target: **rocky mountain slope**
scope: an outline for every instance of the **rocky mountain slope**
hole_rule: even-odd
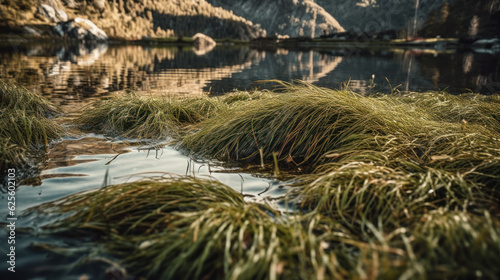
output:
[[[0,33],[23,32],[32,34],[43,33],[43,27],[50,27],[67,18],[72,19],[79,17],[90,19],[110,37],[129,39],[139,39],[143,37],[161,37],[192,36],[197,33],[203,33],[215,38],[231,38],[247,40],[264,36],[285,35],[292,37],[318,37],[323,34],[347,31],[358,33],[377,33],[389,31],[401,38],[409,36],[433,36],[466,38],[471,37],[498,37],[500,25],[500,0],[479,0],[475,1],[459,0],[188,0],[34,0],[0,0]]]
[[[416,0],[318,0],[314,1],[321,6],[334,17],[338,20],[341,25],[347,30],[355,32],[381,32],[391,30],[397,30],[403,33],[399,35],[412,35],[413,31],[416,8]],[[430,12],[440,7],[446,0],[419,0],[419,4],[417,12],[417,27],[421,27]]]
[[[245,40],[251,39],[266,35],[264,31],[250,21],[236,15],[229,11],[219,7],[215,7],[203,0],[184,1],[180,0],[146,0],[142,1],[126,0],[45,0],[32,1],[26,0],[0,0],[0,24],[3,30],[14,30],[24,26],[31,28],[41,28],[47,25],[55,25],[54,21],[47,18],[41,12],[41,5],[47,5],[66,13],[70,19],[78,16],[88,18],[104,31],[111,37],[129,39],[139,39],[144,36],[157,37],[180,36],[192,36],[197,33],[203,33],[215,38],[233,38]]]
[[[247,19],[259,25],[266,30],[268,35],[280,34],[295,37],[318,37],[324,32],[328,33],[335,32],[342,32],[344,29],[335,18],[319,5],[309,0],[276,0],[272,1],[264,0],[247,0],[243,1],[227,0],[206,0],[213,5],[232,11],[237,15]]]

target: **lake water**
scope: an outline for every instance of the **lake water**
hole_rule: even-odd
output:
[[[349,81],[349,88],[360,93],[390,92],[391,86],[403,91],[447,90],[452,93],[472,91],[488,94],[500,91],[500,53],[482,49],[464,51],[427,49],[321,48],[300,48],[286,49],[270,47],[230,46],[219,46],[204,55],[198,55],[190,47],[182,46],[167,47],[130,45],[126,46],[99,45],[91,48],[80,46],[64,46],[6,43],[0,46],[0,78],[13,80],[44,96],[70,113],[75,112],[84,105],[112,93],[130,89],[145,95],[219,95],[235,90],[249,90],[257,87],[272,88],[272,84],[259,84],[254,81],[276,79],[289,82],[298,79],[323,87],[340,88],[342,82]],[[160,143],[139,143],[130,139],[109,139],[102,135],[79,134],[55,143],[49,152],[48,157],[31,179],[19,186],[16,197],[18,214],[31,207],[77,192],[101,187],[107,173],[108,183],[121,183],[154,176],[187,175],[216,179],[245,194],[252,200],[280,198],[285,194],[287,183],[222,168],[215,163],[196,161],[171,146]],[[32,243],[49,243],[53,245],[72,241],[50,240],[37,236],[37,230],[50,220],[29,215],[18,222],[18,268],[23,279],[66,279],[87,273],[99,275],[88,270],[89,266],[68,272],[62,265],[73,262],[75,257],[53,259],[53,255],[33,248]],[[6,207],[1,206],[0,217],[7,217]],[[6,196],[2,193],[1,204],[6,206]],[[1,276],[6,271],[5,263],[1,263]],[[283,209],[284,205],[276,204],[277,208]],[[2,231],[1,242],[6,240]]]
[[[169,47],[147,46],[117,46],[99,45],[88,48],[81,46],[53,46],[4,44],[0,49],[0,76],[5,79],[14,79],[47,97],[58,104],[65,106],[105,95],[110,92],[127,89],[146,91],[150,94],[180,94],[195,95],[205,93],[219,95],[229,91],[272,86],[253,83],[260,80],[278,79],[290,82],[296,79],[331,88],[339,88],[342,82],[350,81],[349,87],[358,93],[390,92],[388,79],[393,88],[400,85],[398,89],[411,91],[446,90],[452,93],[459,93],[471,91],[489,94],[500,90],[500,53],[488,49],[448,50],[397,48],[390,49],[360,48],[298,48],[290,49],[241,46],[219,46],[204,55],[197,55],[190,47],[174,46]]]

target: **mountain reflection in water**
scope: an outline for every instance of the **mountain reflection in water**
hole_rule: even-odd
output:
[[[254,48],[250,46],[219,46],[204,55],[197,55],[190,46],[140,46],[136,45],[118,46],[111,45],[73,46],[35,45],[31,44],[23,46],[3,46],[0,50],[0,74],[2,78],[13,79],[40,93],[59,105],[70,108],[83,102],[103,96],[111,92],[129,89],[153,95],[185,94],[196,95],[207,93],[217,95],[236,89],[249,89],[263,85],[252,83],[260,80],[277,79],[292,82],[295,78],[330,88],[339,88],[342,82],[350,81],[349,86],[352,90],[362,93],[378,91],[389,92],[391,87],[385,78],[394,87],[401,84],[400,90],[422,91],[446,89],[453,93],[472,91],[490,94],[500,89],[500,53],[477,50],[461,51],[452,50],[386,49],[304,49]]]

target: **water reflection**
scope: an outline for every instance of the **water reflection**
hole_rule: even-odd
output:
[[[218,164],[209,161],[201,162],[193,159],[173,147],[160,143],[155,144],[117,140],[109,140],[101,136],[87,135],[79,139],[66,139],[57,143],[48,150],[47,159],[41,167],[41,172],[39,176],[23,183],[33,186],[23,186],[19,188],[19,196],[28,201],[20,209],[25,209],[39,203],[56,199],[77,192],[101,187],[105,179],[108,184],[117,184],[135,181],[151,177],[166,176],[192,176],[198,178],[208,178],[217,180],[244,194],[248,198],[257,201],[268,198],[277,198],[283,196],[286,190],[282,187],[287,183],[267,178],[260,178],[248,173],[222,167]],[[28,198],[36,192],[36,200]],[[26,192],[27,196],[21,194]]]
[[[55,46],[29,45],[21,47],[3,47],[0,51],[0,73],[2,77],[14,79],[49,98],[54,102],[70,109],[89,99],[98,98],[111,92],[127,89],[142,91],[155,95],[182,94],[196,95],[206,92],[216,95],[236,89],[248,89],[255,87],[254,80],[278,79],[288,81],[299,79],[330,88],[338,88],[342,82],[349,81],[351,89],[363,93],[378,91],[388,92],[390,88],[387,78],[393,86],[402,85],[399,89],[417,91],[447,89],[452,92],[461,92],[469,90],[491,93],[500,89],[500,53],[483,52],[479,50],[391,49],[311,49],[254,48],[249,46],[219,46],[204,54],[197,53],[190,47],[180,46],[162,47],[130,45],[126,46],[110,46],[97,44],[90,46]]]

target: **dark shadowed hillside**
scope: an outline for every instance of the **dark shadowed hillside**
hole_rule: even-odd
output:
[[[414,0],[381,0],[377,1],[373,0],[315,0],[316,3],[321,6],[334,17],[335,17],[342,26],[347,30],[357,32],[378,32],[390,30],[397,30],[411,35],[413,31],[416,1]],[[419,0],[419,7],[417,13],[417,26],[421,26],[431,11],[441,6],[444,0]]]
[[[478,0],[474,1],[458,0],[452,1],[446,1],[439,7],[431,12],[422,30],[422,35],[429,37],[439,35],[449,37],[474,38],[479,37],[496,37],[500,36],[500,0]]]

